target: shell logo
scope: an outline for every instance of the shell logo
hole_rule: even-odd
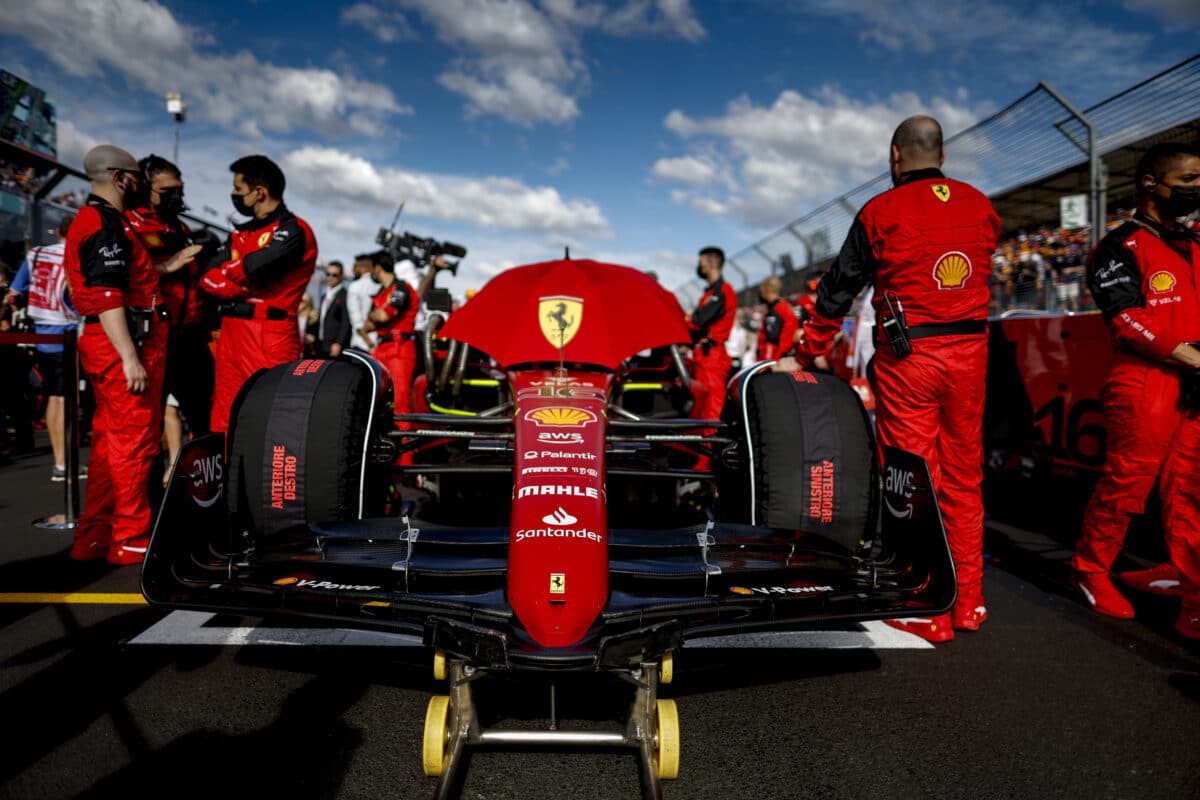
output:
[[[526,414],[526,419],[532,421],[539,427],[568,427],[581,428],[596,421],[597,417],[594,413],[585,409],[558,406],[560,407],[545,407],[533,410]]]
[[[1175,288],[1176,280],[1172,273],[1165,271],[1160,271],[1155,273],[1150,278],[1149,283],[1150,289],[1157,293],[1166,293],[1171,291]]]
[[[973,268],[970,260],[963,252],[952,251],[942,255],[934,265],[933,276],[937,282],[939,290],[944,289],[957,289],[962,288],[971,275]]]
[[[287,576],[273,581],[273,585],[282,586],[294,585],[300,581],[300,578],[293,576]]]
[[[743,587],[737,586],[730,587],[730,592],[735,594],[744,595],[752,595],[753,591],[749,589]]]

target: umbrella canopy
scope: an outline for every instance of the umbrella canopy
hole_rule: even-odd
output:
[[[558,260],[509,269],[489,281],[470,301],[453,314],[440,333],[487,353],[502,365],[559,360],[561,344],[564,360],[616,368],[622,361],[642,350],[691,341],[683,310],[673,296],[648,275],[634,268],[586,260]]]

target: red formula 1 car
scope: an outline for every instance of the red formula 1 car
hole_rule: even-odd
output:
[[[297,362],[259,373],[242,389],[228,436],[196,440],[182,450],[155,529],[143,574],[143,592],[152,603],[173,607],[326,618],[350,626],[420,634],[435,653],[434,674],[449,681],[449,694],[432,698],[425,721],[424,772],[441,777],[435,797],[451,792],[467,745],[628,747],[638,753],[645,796],[659,797],[659,780],[675,777],[680,760],[676,704],[657,693],[671,678],[675,655],[687,639],[749,631],[796,630],[820,624],[946,612],[955,600],[954,572],[926,465],[910,453],[887,449],[882,470],[861,402],[849,386],[825,375],[773,372],[769,363],[746,368],[730,379],[723,420],[690,419],[695,394],[679,348],[690,340],[678,303],[650,277],[629,267],[575,260],[518,267],[496,277],[448,321],[436,313],[424,337],[425,368],[414,388],[416,413],[392,420],[387,371],[363,355]],[[544,730],[500,730],[481,726],[472,696],[476,678],[499,672],[552,682],[565,671],[607,673],[626,679],[633,692],[623,730],[611,732]]]

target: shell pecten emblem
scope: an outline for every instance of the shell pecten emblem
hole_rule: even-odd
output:
[[[539,427],[566,427],[581,428],[598,420],[596,414],[586,409],[562,406],[552,406],[535,409],[526,414],[526,419],[532,421]]]
[[[939,289],[958,289],[963,287],[971,275],[973,268],[970,260],[963,252],[951,251],[938,258],[934,265],[933,274]]]
[[[564,347],[573,339],[580,329],[583,313],[583,299],[567,296],[549,296],[539,298],[538,309],[540,328],[547,341],[555,348]]]
[[[1149,283],[1150,289],[1157,293],[1166,293],[1172,291],[1175,287],[1176,283],[1176,279],[1172,273],[1165,271],[1161,271],[1154,273],[1150,278]]]

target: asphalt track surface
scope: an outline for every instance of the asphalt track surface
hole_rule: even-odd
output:
[[[990,531],[985,589],[991,617],[982,631],[936,647],[874,626],[686,648],[676,661],[676,680],[663,694],[677,699],[682,729],[681,776],[664,785],[664,798],[1200,798],[1200,648],[1170,631],[1177,606],[1169,600],[1134,596],[1139,618],[1126,623],[1097,617],[1076,602],[1065,585],[1065,549],[1045,537],[1001,525]],[[70,534],[38,531],[29,520],[62,507],[62,485],[49,483],[50,458],[43,452],[0,466],[0,790],[1,798],[219,798],[415,798],[431,796],[435,782],[421,774],[419,743],[428,696],[443,689],[431,678],[429,652],[404,640],[259,620],[165,611],[138,604],[138,569],[72,563],[65,557]],[[636,762],[622,752],[551,751],[474,752],[461,796],[473,800],[639,797]],[[558,694],[565,727],[603,728],[625,708],[620,690],[596,679],[566,682]],[[538,725],[549,712],[542,687],[496,680],[479,695],[485,716],[513,728]]]

